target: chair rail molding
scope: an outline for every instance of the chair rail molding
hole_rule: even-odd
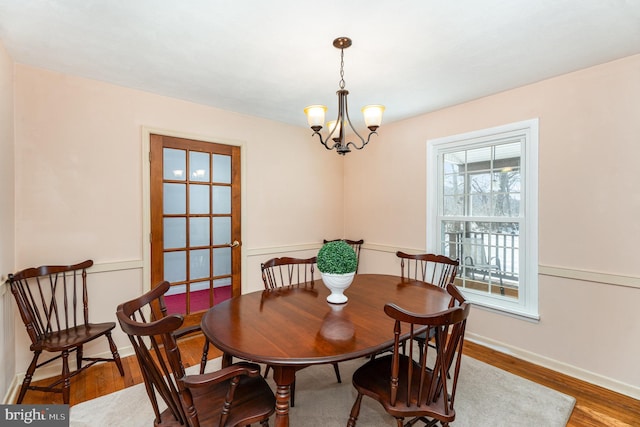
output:
[[[640,288],[640,277],[627,276],[609,273],[598,272],[580,269],[543,265],[539,265],[539,274],[549,276],[599,283],[634,288]]]

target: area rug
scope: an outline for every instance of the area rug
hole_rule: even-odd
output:
[[[463,357],[455,404],[456,418],[451,425],[455,427],[542,427],[558,427],[566,425],[575,404],[574,398],[504,371],[469,357]],[[367,361],[363,358],[339,363],[343,384],[337,383],[332,365],[312,366],[297,372],[295,407],[290,409],[290,425],[310,427],[342,427],[346,425],[350,410],[357,395],[349,379],[356,368]],[[132,427],[151,427],[153,423],[153,412],[143,385],[139,384],[111,394],[72,406],[70,410],[70,427],[119,427],[125,425]],[[381,405],[364,396],[357,426],[365,427],[396,427],[396,421],[383,411]],[[219,358],[207,363],[207,371],[219,369],[221,363]],[[189,372],[197,372],[198,366],[188,368]],[[274,425],[273,416],[269,425]],[[275,388],[271,378],[270,383]]]

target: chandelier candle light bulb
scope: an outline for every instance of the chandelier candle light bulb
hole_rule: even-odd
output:
[[[338,96],[338,114],[336,120],[326,123],[330,133],[324,140],[320,132],[323,126],[327,107],[323,105],[313,105],[309,106],[304,109],[309,126],[315,132],[311,135],[318,135],[321,143],[329,150],[336,149],[337,154],[344,155],[351,151],[350,147],[360,150],[364,148],[368,143],[372,135],[377,134],[377,130],[381,124],[383,114],[385,107],[381,105],[369,105],[362,108],[366,126],[370,131],[366,140],[362,137],[352,125],[348,110],[347,101],[347,97],[349,93],[345,88],[344,73],[344,50],[352,45],[352,41],[347,37],[339,37],[333,41],[333,46],[341,50],[341,60],[339,89],[336,93]],[[360,139],[360,146],[353,142],[347,142],[345,130],[347,123],[353,132]],[[333,144],[329,144],[329,139],[333,139]]]

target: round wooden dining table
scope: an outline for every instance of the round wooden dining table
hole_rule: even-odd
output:
[[[435,313],[448,309],[451,297],[444,289],[422,282],[390,275],[366,274],[357,274],[349,288],[345,291],[348,301],[342,305],[331,304],[326,301],[329,292],[321,280],[272,290],[259,291],[238,296],[214,306],[206,312],[201,321],[202,330],[209,341],[223,352],[223,366],[228,365],[233,357],[270,365],[274,372],[274,380],[277,386],[275,426],[280,427],[289,425],[289,410],[290,388],[295,379],[296,371],[309,365],[339,362],[373,354],[392,346],[394,321],[383,312],[386,303],[393,303],[409,311],[417,313]]]

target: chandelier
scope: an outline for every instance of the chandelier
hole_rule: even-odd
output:
[[[344,72],[344,50],[352,45],[351,39],[344,37],[338,37],[333,42],[333,46],[341,50],[341,56],[339,90],[335,93],[338,95],[338,114],[336,120],[328,122],[326,125],[330,133],[324,140],[320,132],[323,127],[327,107],[323,105],[313,105],[309,106],[304,109],[309,125],[314,132],[312,135],[318,135],[321,143],[329,150],[335,149],[339,155],[344,155],[351,151],[350,146],[359,150],[363,149],[368,143],[372,135],[377,134],[377,130],[381,123],[383,114],[385,107],[381,105],[369,105],[362,108],[362,112],[364,116],[365,123],[370,132],[365,140],[356,130],[350,120],[347,103],[347,95],[350,93],[345,89]],[[345,132],[347,123],[353,132],[360,140],[360,146],[353,142],[346,142],[346,137]]]

